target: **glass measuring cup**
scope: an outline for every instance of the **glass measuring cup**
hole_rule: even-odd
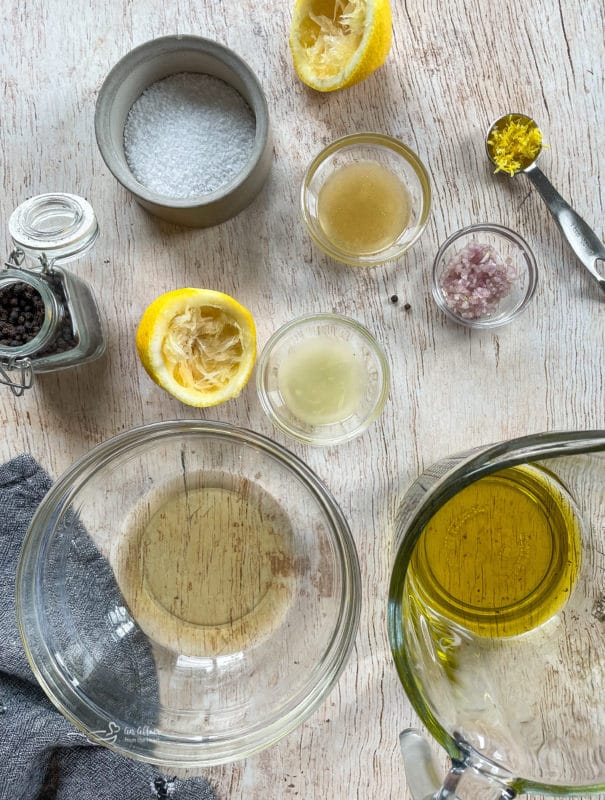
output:
[[[409,698],[426,727],[452,758],[452,769],[440,788],[427,743],[414,731],[404,731],[401,741],[410,789],[415,800],[431,794],[441,800],[465,793],[465,783],[494,797],[510,797],[523,792],[560,795],[605,791],[605,490],[605,430],[538,434],[452,456],[432,466],[412,484],[401,504],[397,519],[397,550],[389,589],[388,626],[394,661]],[[502,481],[507,482],[507,514],[497,517]],[[474,571],[467,568],[475,546],[483,557]],[[470,545],[474,518],[481,518],[477,540]],[[434,560],[431,572],[424,557],[432,552]],[[471,499],[465,511],[458,505],[464,497]],[[529,504],[518,513],[515,504]],[[506,541],[506,529],[514,539]]]

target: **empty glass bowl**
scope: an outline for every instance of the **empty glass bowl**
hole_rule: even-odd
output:
[[[257,390],[262,407],[275,425],[291,436],[312,445],[328,445],[340,443],[360,435],[381,413],[389,391],[390,371],[383,349],[367,329],[354,320],[334,314],[305,315],[283,326],[268,341],[259,358],[256,375]]]
[[[304,177],[301,192],[302,216],[312,239],[325,254],[341,262],[354,266],[370,267],[398,258],[416,242],[427,224],[431,199],[430,180],[425,167],[417,155],[407,146],[393,137],[375,133],[358,133],[338,139],[323,150],[310,164]]]
[[[277,741],[305,719],[329,692],[341,672],[354,641],[360,610],[360,573],[355,547],[347,524],[331,495],[307,466],[282,447],[257,434],[223,424],[198,421],[156,423],[130,431],[101,444],[73,465],[55,484],[34,515],[24,546],[18,574],[17,609],[24,646],[37,679],[56,706],[89,737],[133,758],[152,763],[194,768],[240,759]]]
[[[533,253],[523,238],[514,231],[496,224],[482,223],[463,228],[450,236],[440,247],[433,264],[432,291],[436,303],[449,318],[466,327],[484,329],[499,327],[508,323],[524,310],[534,294],[537,282],[537,267]]]

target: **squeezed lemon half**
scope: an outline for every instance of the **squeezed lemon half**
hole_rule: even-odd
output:
[[[290,45],[295,70],[299,78],[311,88],[325,92],[346,88],[363,80],[383,64],[390,50],[392,38],[392,24],[389,0],[296,0],[290,31]]]
[[[213,406],[238,396],[250,378],[256,358],[256,333],[254,321],[248,310],[227,294],[205,289],[186,288],[169,292],[160,296],[147,307],[140,322],[136,336],[137,351],[143,366],[151,378],[160,386],[183,403],[197,407]]]

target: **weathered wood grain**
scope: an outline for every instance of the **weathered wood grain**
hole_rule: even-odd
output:
[[[547,429],[605,427],[603,359],[605,340],[604,305],[525,178],[494,178],[484,156],[483,136],[492,119],[511,109],[536,117],[550,146],[541,159],[545,173],[602,237],[605,233],[605,81],[603,68],[604,6],[601,0],[483,3],[478,0],[393,0],[394,43],[387,64],[364,83],[345,92],[322,96],[299,84],[292,70],[287,40],[291,4],[282,0],[202,0],[198,3],[124,0],[76,4],[55,0],[4,0],[1,11],[3,35],[0,130],[0,241],[9,253],[7,222],[11,210],[28,196],[45,191],[72,191],[90,198],[103,231],[93,253],[73,268],[94,285],[107,328],[108,350],[102,361],[71,372],[40,377],[34,390],[19,400],[0,390],[1,459],[29,451],[55,476],[95,443],[132,426],[162,419],[203,416],[248,426],[287,444],[314,468],[336,495],[352,527],[362,562],[364,603],[356,649],[335,690],[310,720],[271,750],[241,763],[210,771],[221,797],[254,799],[305,798],[402,798],[406,786],[396,738],[401,728],[417,721],[391,663],[385,627],[386,595],[392,551],[393,518],[399,497],[423,466],[462,448]],[[113,179],[96,149],[93,124],[95,95],[110,67],[130,48],[156,36],[178,32],[205,35],[232,47],[252,65],[267,93],[275,135],[275,162],[266,187],[251,207],[220,227],[203,231],[179,229],[148,216]],[[285,440],[263,416],[252,383],[240,398],[206,413],[189,409],[168,397],[150,381],[135,358],[134,331],[145,305],[162,291],[189,285],[219,289],[235,295],[256,317],[260,347],[281,323],[307,311],[337,311],[364,322],[386,346],[393,372],[391,398],[382,417],[364,437],[338,448],[317,451]],[[363,272],[329,262],[310,242],[298,215],[298,189],[306,164],[325,144],[340,135],[364,129],[393,133],[415,149],[428,166],[433,182],[433,214],[423,238],[403,260]],[[470,332],[446,322],[430,296],[431,263],[440,241],[458,227],[478,221],[498,222],[516,229],[534,248],[540,273],[537,293],[527,312],[509,327],[494,333]]]

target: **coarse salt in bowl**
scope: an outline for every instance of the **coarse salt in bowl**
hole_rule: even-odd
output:
[[[482,223],[466,227],[454,233],[441,245],[433,264],[432,292],[436,303],[448,317],[458,323],[471,328],[494,328],[507,324],[525,308],[533,295],[537,284],[537,268],[534,256],[528,245],[520,235],[504,226],[488,223]]]
[[[272,143],[267,102],[259,81],[249,66],[233,51],[214,41],[191,35],[177,35],[157,38],[138,46],[124,56],[110,71],[99,91],[95,112],[95,130],[100,153],[114,176],[144,208],[156,216],[173,223],[194,227],[205,227],[222,223],[247,207],[260,191],[268,175],[272,160]]]

